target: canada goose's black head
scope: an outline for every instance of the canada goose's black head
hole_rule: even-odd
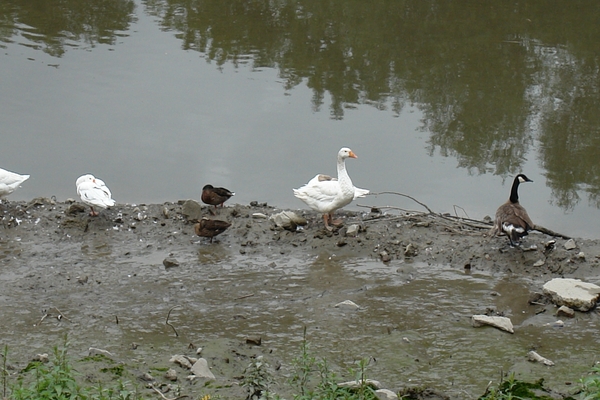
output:
[[[522,174],[518,174],[515,179],[518,180],[519,183],[529,182],[533,182],[533,181],[529,179],[526,175]]]
[[[529,182],[534,182],[525,175],[523,174],[518,174],[515,178],[511,189],[510,200],[511,203],[518,203],[518,187],[520,183]]]

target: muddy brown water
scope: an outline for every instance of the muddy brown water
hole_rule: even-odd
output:
[[[108,350],[131,370],[136,384],[145,386],[134,378],[149,371],[161,382],[160,369],[171,365],[168,359],[175,354],[193,354],[199,346],[218,380],[213,390],[185,382],[185,371],[177,367],[183,394],[216,393],[232,399],[243,395],[238,380],[252,356],[264,354],[282,384],[292,372],[292,358],[299,356],[304,326],[313,353],[326,359],[344,380],[353,378],[348,372],[361,358],[369,359],[368,375],[393,391],[416,386],[432,387],[457,399],[478,398],[491,380],[497,382],[502,373],[515,372],[520,379],[546,378],[547,385],[566,394],[574,390],[577,379],[587,372],[597,358],[596,338],[600,323],[596,312],[581,313],[558,328],[553,305],[528,305],[529,295],[554,276],[572,276],[597,281],[599,243],[578,239],[579,251],[586,251],[586,260],[574,262],[574,256],[561,248],[561,239],[542,267],[531,267],[542,255],[541,251],[526,252],[508,247],[504,238],[485,239],[481,232],[469,231],[460,234],[435,223],[417,225],[411,217],[388,217],[367,222],[368,214],[342,213],[347,224],[355,222],[366,228],[356,238],[324,234],[318,216],[308,212],[309,225],[296,233],[274,228],[268,220],[251,217],[256,211],[270,215],[275,209],[235,205],[220,211],[218,217],[234,223],[213,245],[195,235],[180,204],[138,206],[124,205],[103,212],[99,218],[91,218],[85,213],[69,213],[70,204],[40,200],[4,205],[4,227],[0,229],[0,304],[2,312],[2,345],[9,345],[10,361],[21,368],[37,353],[49,352],[68,334],[72,358],[80,361],[92,346]],[[470,316],[491,311],[510,317],[516,329],[513,335],[491,328],[472,328]],[[557,364],[549,368],[526,361],[527,352],[533,349]],[[552,238],[532,233],[527,243],[541,245]],[[410,242],[420,251],[413,257],[403,257],[403,248]],[[356,311],[334,306],[348,299],[360,306]],[[178,259],[180,266],[165,268],[162,262],[168,256]],[[260,347],[245,344],[249,335],[262,338]],[[385,264],[379,257],[384,248],[393,258]],[[288,385],[275,388],[291,398]],[[169,327],[165,322],[170,309]]]

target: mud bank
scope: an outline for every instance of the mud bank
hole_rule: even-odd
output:
[[[90,346],[111,351],[115,362],[126,365],[134,382],[145,388],[139,377],[149,372],[161,383],[164,369],[175,366],[168,362],[173,354],[195,355],[199,346],[218,380],[210,386],[186,381],[186,371],[180,369],[178,380],[182,394],[216,393],[226,398],[245,398],[239,380],[250,359],[264,354],[281,382],[291,375],[291,360],[298,355],[304,327],[318,354],[332,360],[341,376],[362,356],[378,360],[369,370],[369,377],[383,381],[384,387],[396,391],[419,385],[434,387],[452,398],[477,398],[491,379],[485,369],[472,371],[475,382],[481,373],[480,383],[466,383],[457,389],[433,375],[430,381],[410,376],[420,370],[424,355],[435,364],[431,341],[420,340],[439,326],[409,328],[416,316],[436,313],[436,301],[406,304],[415,314],[408,314],[401,302],[390,309],[388,305],[417,276],[443,276],[442,270],[467,280],[477,276],[519,281],[531,293],[539,291],[543,283],[557,276],[572,277],[598,284],[600,241],[575,238],[576,248],[568,250],[563,246],[566,240],[535,233],[524,239],[523,248],[510,248],[506,237],[487,238],[485,226],[429,214],[416,215],[340,212],[345,226],[334,232],[323,230],[321,217],[311,212],[295,211],[307,218],[309,224],[293,232],[276,227],[266,216],[282,211],[264,204],[234,205],[217,210],[215,215],[189,202],[157,204],[119,205],[92,218],[80,204],[38,198],[30,202],[11,202],[0,205],[3,226],[0,230],[0,307],[3,324],[2,343],[9,345],[11,362],[21,368],[37,353],[48,352],[68,334],[71,355],[77,360],[86,356]],[[194,234],[193,225],[200,216],[226,220],[233,225],[212,243]],[[452,324],[469,331],[469,315],[484,312],[517,314],[517,309],[488,307],[494,302],[487,300],[461,308]],[[357,311],[341,311],[332,306],[348,298],[362,307]],[[490,360],[489,373],[495,379],[504,362]],[[556,377],[556,388],[568,390],[568,379]],[[532,315],[539,313],[522,298],[519,305]],[[357,236],[344,234],[352,223],[360,226]],[[90,371],[89,380],[113,378]],[[387,341],[395,337],[408,347],[401,348]],[[580,318],[597,323],[595,311]],[[505,335],[488,331],[492,343]],[[248,337],[262,339],[259,346]],[[449,368],[462,368],[458,361]],[[164,266],[166,257],[175,261]],[[397,360],[389,355],[397,350]],[[282,387],[281,394],[291,397]]]

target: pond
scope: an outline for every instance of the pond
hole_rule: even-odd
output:
[[[199,197],[200,189],[206,182],[236,191],[235,203],[246,204],[254,199],[285,208],[305,208],[291,193],[317,173],[335,174],[335,154],[341,146],[351,147],[359,157],[347,166],[355,184],[373,192],[394,191],[412,195],[436,211],[481,218],[492,214],[507,199],[512,176],[522,172],[535,182],[521,188],[521,201],[537,224],[571,236],[598,238],[600,171],[598,48],[600,5],[590,1],[575,9],[540,1],[512,3],[378,1],[367,9],[359,2],[176,1],[102,0],[56,2],[8,0],[0,6],[1,86],[3,95],[0,167],[32,175],[11,198],[16,200],[56,196],[60,201],[75,196],[75,178],[89,171],[107,182],[117,202],[152,203]],[[417,204],[386,195],[363,198],[352,207],[377,205],[414,209]]]

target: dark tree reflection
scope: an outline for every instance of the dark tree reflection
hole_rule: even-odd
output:
[[[0,4],[0,19],[2,20],[0,32],[0,41],[9,42],[11,36],[19,34],[27,40],[27,45],[41,50],[55,57],[61,57],[69,46],[77,46],[78,41],[93,46],[99,43],[108,44],[114,44],[119,33],[126,31],[133,19],[135,4],[133,0],[88,0],[84,1],[74,0],[3,0]]]
[[[173,32],[181,40],[182,48],[203,53],[206,60],[219,68],[225,64],[276,68],[287,90],[303,83],[313,90],[312,106],[316,111],[328,106],[331,118],[342,119],[349,108],[363,103],[398,114],[408,105],[418,107],[423,113],[422,129],[430,133],[427,152],[455,157],[460,165],[473,173],[492,173],[508,177],[520,172],[534,147],[538,153],[535,157],[544,167],[557,204],[566,209],[574,208],[584,192],[592,204],[600,208],[600,173],[598,164],[600,87],[600,2],[584,0],[569,8],[560,0],[509,2],[422,0],[385,0],[370,2],[345,0],[142,0],[145,12],[155,16],[163,30]],[[7,42],[18,31],[49,53],[59,56],[70,42],[113,43],[119,31],[125,30],[132,21],[133,1],[121,0],[30,0],[6,0],[0,4],[0,40]]]

